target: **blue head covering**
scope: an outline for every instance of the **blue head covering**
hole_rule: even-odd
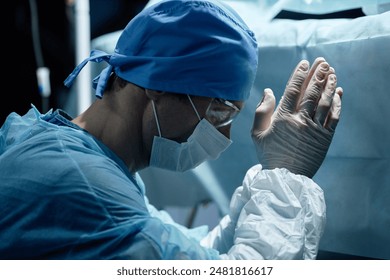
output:
[[[98,50],[93,50],[88,58],[78,65],[65,81],[64,84],[69,87],[83,67],[91,60],[98,63],[105,61],[109,65],[92,81],[97,97],[101,98],[105,89],[109,77],[113,71],[121,78],[144,88],[155,90],[209,97],[216,97],[231,100],[246,100],[249,96],[254,80],[257,69],[257,43],[253,33],[249,29],[240,16],[229,6],[216,0],[164,0],[146,8],[131,20],[120,35],[114,53],[109,54]]]

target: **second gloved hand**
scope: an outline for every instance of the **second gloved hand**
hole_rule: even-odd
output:
[[[322,164],[332,140],[340,116],[342,88],[336,88],[337,81],[334,69],[322,58],[317,58],[310,69],[309,61],[303,60],[297,65],[288,82],[283,96],[275,111],[275,98],[271,89],[265,89],[263,99],[257,108],[252,129],[252,138],[255,144],[258,158],[264,169],[285,168],[291,172],[312,178]]]

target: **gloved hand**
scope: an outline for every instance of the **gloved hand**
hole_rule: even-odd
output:
[[[256,110],[252,131],[252,139],[255,143],[258,158],[264,169],[285,168],[291,172],[312,178],[320,167],[326,155],[339,120],[341,109],[341,98],[343,91],[341,87],[336,88],[337,80],[334,69],[322,58],[317,58],[310,69],[309,61],[303,60],[297,65],[288,82],[283,95],[275,111],[275,98],[272,89],[265,89],[263,98]]]

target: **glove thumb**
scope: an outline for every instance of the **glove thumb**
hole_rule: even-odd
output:
[[[264,93],[263,97],[261,101],[257,107],[255,112],[255,116],[252,131],[252,135],[257,135],[264,131],[269,127],[271,123],[272,117],[275,107],[276,104],[275,97],[272,90],[268,88],[264,89]]]

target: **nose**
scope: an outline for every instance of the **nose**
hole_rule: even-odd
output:
[[[231,125],[230,123],[229,125],[223,126],[217,129],[223,134],[223,135],[229,139],[230,139],[230,135]]]

